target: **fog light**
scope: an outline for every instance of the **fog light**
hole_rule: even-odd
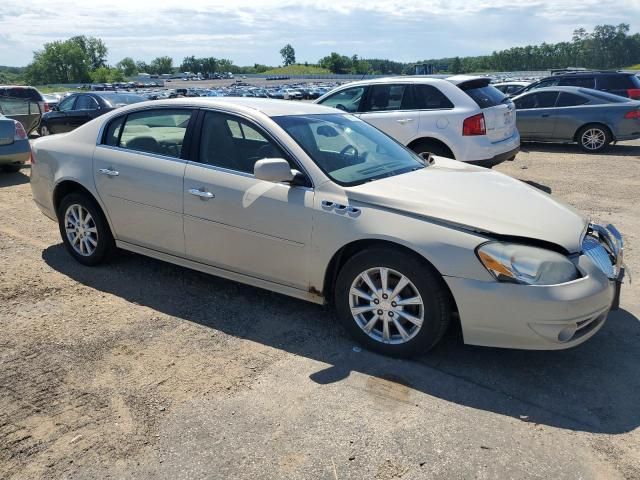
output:
[[[577,329],[577,325],[576,323],[572,323],[564,328],[560,331],[557,337],[557,340],[562,343],[567,342],[572,339],[575,334]]]

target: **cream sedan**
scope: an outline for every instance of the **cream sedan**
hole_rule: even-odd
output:
[[[69,133],[34,141],[31,183],[34,200],[44,214],[57,222],[68,253],[84,265],[95,265],[106,260],[116,247],[317,303],[332,302],[346,329],[367,348],[390,355],[405,356],[427,351],[441,339],[454,314],[460,317],[464,340],[468,344],[529,349],[560,349],[583,343],[601,328],[611,308],[616,306],[624,269],[622,265],[622,238],[615,228],[591,224],[584,216],[530,186],[497,172],[438,157],[421,158],[358,117],[324,106],[254,98],[190,98],[141,103],[113,111]]]

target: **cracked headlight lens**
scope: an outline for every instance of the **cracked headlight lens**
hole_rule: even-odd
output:
[[[480,246],[477,250],[477,256],[488,271],[499,281],[530,285],[552,285],[564,283],[580,278],[580,274],[573,263],[566,257],[554,251],[525,245],[497,242],[490,242]]]

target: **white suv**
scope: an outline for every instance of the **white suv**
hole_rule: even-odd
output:
[[[354,114],[388,134],[417,153],[430,153],[490,168],[506,160],[512,160],[519,151],[520,139],[516,126],[514,105],[503,93],[491,86],[489,78],[464,76],[460,75],[446,78],[404,77],[395,77],[355,82],[344,85],[319,98],[316,103],[338,108]]]

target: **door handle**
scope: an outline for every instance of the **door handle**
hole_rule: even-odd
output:
[[[104,168],[100,169],[99,168],[99,173],[112,177],[117,176],[119,176],[119,172],[115,170]]]
[[[200,197],[204,199],[208,199],[215,198],[214,194],[210,192],[197,189],[189,189],[188,192],[193,195],[196,196]]]
[[[415,120],[411,118],[407,118],[405,119],[398,119],[397,122],[403,125],[407,123],[412,122]]]

